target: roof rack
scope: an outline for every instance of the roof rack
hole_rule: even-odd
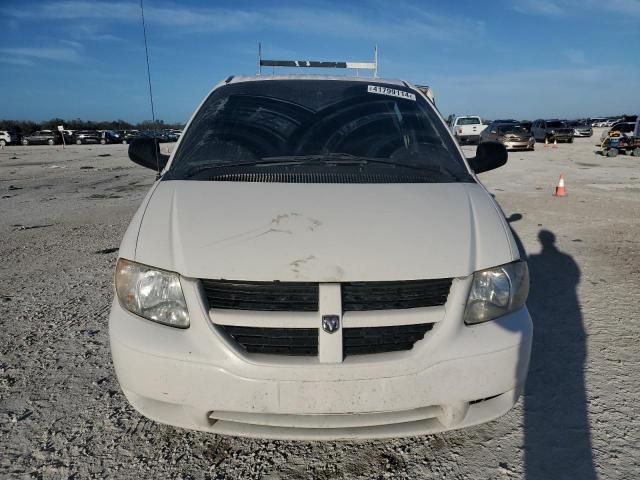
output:
[[[378,49],[377,44],[374,49],[374,62],[359,62],[337,61],[321,61],[299,60],[267,60],[262,58],[261,45],[259,42],[258,47],[259,60],[258,63],[258,75],[262,75],[262,67],[282,67],[305,68],[336,68],[373,70],[373,77],[377,79],[378,73]]]

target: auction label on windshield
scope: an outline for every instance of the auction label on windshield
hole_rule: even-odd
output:
[[[396,89],[381,86],[377,85],[368,85],[368,93],[373,93],[402,98],[414,101],[416,100],[416,96],[412,93]]]

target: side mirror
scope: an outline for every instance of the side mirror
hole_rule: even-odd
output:
[[[470,165],[474,172],[478,174],[498,168],[506,164],[508,156],[507,151],[503,144],[496,142],[485,142],[478,145],[475,157],[468,159]]]
[[[160,153],[160,147],[158,139],[152,138],[138,138],[131,141],[128,150],[129,158],[136,164],[158,171],[164,169],[169,159],[169,155],[167,155]]]

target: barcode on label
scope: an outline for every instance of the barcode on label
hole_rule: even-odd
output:
[[[368,93],[372,93],[390,96],[401,98],[414,101],[416,100],[416,96],[412,93],[400,90],[382,86],[376,85],[368,85]]]

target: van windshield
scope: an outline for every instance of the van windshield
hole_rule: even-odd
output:
[[[233,173],[280,172],[303,174],[310,171],[323,173],[330,170],[373,179],[371,174],[415,176],[426,182],[473,182],[458,149],[434,108],[415,90],[397,85],[344,80],[265,79],[267,80],[232,83],[216,89],[204,103],[185,132],[164,180],[215,180],[221,171]]]

